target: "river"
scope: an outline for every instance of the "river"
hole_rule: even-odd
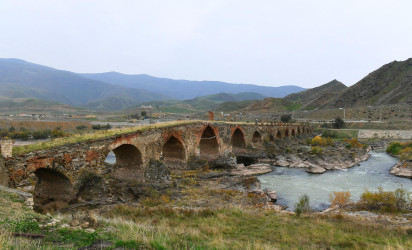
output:
[[[278,196],[277,204],[287,206],[289,210],[293,210],[295,204],[302,195],[306,194],[309,196],[311,208],[317,210],[322,210],[330,206],[329,195],[335,191],[350,191],[352,201],[359,200],[360,196],[365,190],[374,191],[381,187],[386,191],[391,191],[402,187],[412,193],[412,180],[391,175],[389,172],[392,166],[396,164],[397,160],[384,152],[380,152],[372,151],[369,159],[352,168],[344,170],[340,170],[328,171],[321,175],[309,174],[303,169],[273,166],[274,171],[258,177],[261,182],[262,188],[267,188],[276,191]]]

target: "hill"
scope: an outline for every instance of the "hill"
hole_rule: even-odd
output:
[[[158,99],[167,99],[168,97],[143,90],[133,89],[85,78],[69,71],[57,70],[52,68],[31,63],[17,59],[0,59],[0,96],[19,98],[37,98],[49,101],[55,101],[70,105],[79,106],[86,105],[92,101],[91,107],[96,106],[94,103],[103,101],[109,97],[116,97],[119,99],[125,99],[134,100],[134,103]],[[109,110],[117,110],[124,107],[110,106]]]
[[[249,84],[232,84],[224,82],[214,81],[199,81],[177,80],[163,78],[159,78],[147,75],[130,75],[113,72],[106,72],[108,73],[90,74],[81,74],[81,76],[91,79],[113,84],[118,84],[128,88],[133,88],[142,89],[173,97],[175,99],[183,100],[195,98],[195,97],[222,93],[229,93],[236,94],[244,92],[252,92],[271,97],[283,97],[289,94],[304,90],[304,88],[292,85],[288,86],[272,87],[260,86]]]
[[[27,98],[16,98],[0,97],[0,113],[14,114],[27,113],[31,114],[34,113],[49,113],[53,114],[62,113],[77,113],[83,111],[85,111],[78,108],[73,107],[69,105],[63,104],[57,102],[47,101],[39,99]]]
[[[305,90],[301,92],[295,93],[289,95],[284,98],[287,101],[294,102],[301,105],[299,109],[314,109],[324,105],[331,101],[334,97],[335,98],[347,88],[344,84],[336,80],[332,81],[315,88]]]
[[[218,93],[218,94],[203,96],[181,101],[179,100],[156,101],[148,102],[143,103],[142,105],[150,105],[154,107],[159,107],[163,112],[192,114],[210,110],[223,111],[228,112],[235,111],[246,106],[255,100],[260,100],[266,97],[262,95],[255,93],[242,93],[236,94],[222,93]]]
[[[358,82],[345,90],[337,97],[325,106],[332,108],[376,105],[412,103],[412,57],[404,61],[395,61],[385,65],[375,71],[374,71]]]

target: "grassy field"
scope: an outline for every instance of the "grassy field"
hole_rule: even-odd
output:
[[[87,232],[83,230],[51,228],[40,228],[39,225],[46,223],[50,218],[27,209],[18,197],[0,191],[0,248],[5,249],[75,249],[88,246],[94,246],[98,248],[99,244],[111,249],[118,247],[125,249],[271,249],[275,248],[290,249],[408,249],[412,248],[412,229],[393,228],[339,215],[332,216],[324,215],[304,215],[300,217],[251,208],[231,207],[213,210],[209,209],[182,209],[166,207],[140,208],[122,205],[118,205],[107,209],[102,213],[79,212],[67,214],[53,215],[64,223],[69,223],[74,220],[80,220],[92,216],[96,222],[94,226],[97,232]],[[18,237],[17,233],[42,235],[40,239],[33,239],[26,237]]]

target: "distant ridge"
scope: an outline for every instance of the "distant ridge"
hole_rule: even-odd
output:
[[[0,96],[12,98],[35,98],[100,111],[115,111],[129,108],[144,102],[160,100],[179,99],[190,99],[202,96],[221,93],[236,94],[247,92],[268,96],[272,95],[283,96],[304,89],[296,86],[266,87],[248,84],[231,84],[222,82],[174,80],[143,75],[126,75],[118,73],[86,74],[80,74],[31,63],[18,59],[0,59]]]
[[[173,97],[174,99],[185,100],[203,96],[221,93],[225,93],[236,94],[244,92],[252,92],[264,95],[270,97],[283,97],[290,94],[304,90],[304,88],[292,85],[276,87],[271,87],[248,84],[234,84],[217,81],[200,81],[178,80],[163,78],[159,78],[147,75],[128,75],[115,72],[106,72],[108,73],[88,74],[81,74],[83,77],[108,83],[121,85],[125,87],[141,89],[166,95]]]
[[[348,87],[335,79],[327,83],[315,88],[304,90],[304,91],[288,95],[284,99],[288,101],[294,102],[300,104],[300,109],[313,109],[318,108],[325,105],[333,99],[340,95]]]
[[[345,90],[336,98],[325,106],[334,108],[360,106],[408,103],[412,104],[412,57],[404,61],[395,61],[385,65],[369,74],[358,82]]]

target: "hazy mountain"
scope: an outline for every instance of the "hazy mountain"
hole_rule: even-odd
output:
[[[81,74],[81,76],[91,79],[105,82],[113,84],[118,84],[130,88],[144,89],[148,91],[154,92],[170,96],[176,99],[184,100],[194,98],[200,96],[210,95],[220,93],[233,93],[252,92],[273,97],[283,97],[289,94],[304,90],[304,88],[292,85],[288,86],[274,87],[268,87],[249,84],[233,84],[216,81],[199,81],[177,80],[163,78],[159,78],[147,75],[128,75],[115,72],[107,72],[109,73],[87,74]]]
[[[312,109],[323,106],[335,98],[344,91],[347,87],[342,83],[336,80],[332,81],[315,88],[304,90],[304,91],[288,95],[284,99],[288,101],[294,102],[300,105],[300,109]]]
[[[342,107],[365,106],[370,105],[395,104],[402,103],[412,103],[412,58],[404,61],[395,61],[385,65],[369,74],[363,79],[344,91],[327,105],[327,107],[333,107],[337,108]]]
[[[129,99],[136,101],[133,103],[148,101],[156,99],[166,99],[169,97],[142,90],[134,89],[89,79],[82,77],[75,73],[55,69],[48,67],[35,64],[16,59],[0,59],[0,96],[25,98],[32,97],[50,101],[56,101],[67,104],[76,106],[85,105],[91,102],[97,102],[108,97],[113,97]],[[109,110],[117,110],[124,107],[111,106]]]
[[[179,113],[197,113],[210,110],[223,111],[227,112],[237,110],[237,107],[244,107],[246,103],[250,104],[254,100],[261,100],[266,97],[260,94],[254,93],[243,93],[235,94],[221,93],[216,94],[198,97],[192,99],[184,100],[172,100],[160,101],[146,102],[142,105],[150,105],[156,107],[164,112]]]

